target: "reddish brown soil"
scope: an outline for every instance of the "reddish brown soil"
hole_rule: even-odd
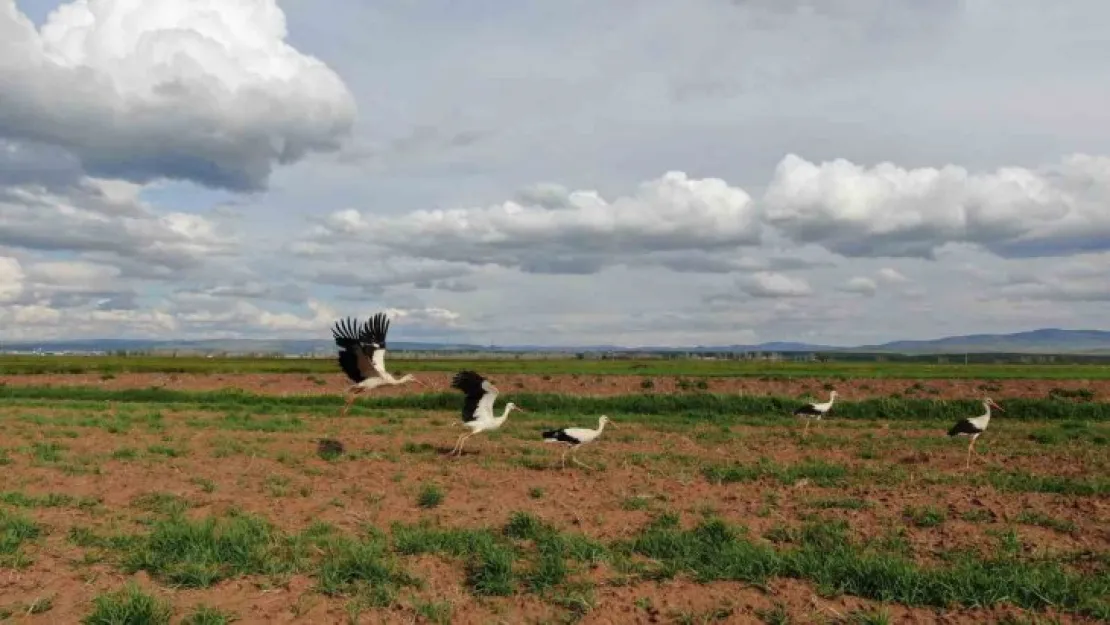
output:
[[[25,569],[0,571],[0,608],[14,612],[13,623],[74,623],[89,612],[93,597],[133,579],[176,606],[175,624],[194,604],[204,603],[237,613],[242,623],[347,623],[346,599],[320,596],[311,577],[296,576],[275,585],[263,578],[232,579],[203,590],[171,590],[141,573],[124,576],[113,563],[85,561],[92,552],[66,541],[70,528],[90,528],[103,533],[143,533],[152,514],[137,507],[134,499],[148,493],[173,493],[189,500],[191,516],[202,517],[237,508],[266,517],[285,530],[298,531],[320,520],[356,534],[366,523],[380,528],[425,519],[452,527],[501,527],[513,511],[526,511],[560,528],[608,541],[631,536],[660,511],[679,511],[686,527],[711,513],[746,526],[757,541],[776,527],[799,528],[807,518],[845,519],[859,541],[904,530],[914,559],[937,564],[952,550],[992,550],[999,532],[1015,527],[1025,553],[1105,553],[1110,547],[1110,498],[1003,492],[966,483],[963,444],[930,430],[866,429],[830,421],[817,426],[805,440],[788,427],[703,427],[681,432],[662,432],[634,423],[620,423],[578,457],[600,470],[558,469],[560,448],[536,441],[539,421],[510,420],[500,432],[473,437],[462,459],[443,456],[461,430],[450,413],[402,413],[397,420],[303,416],[304,431],[268,433],[217,429],[222,413],[162,410],[164,429],[152,431],[140,423],[123,433],[74,424],[89,412],[0,405],[0,436],[11,462],[0,471],[0,492],[97,498],[100,505],[18,508],[48,530],[45,536],[25,548],[35,562]],[[780,605],[796,623],[832,622],[859,608],[884,608],[896,623],[986,623],[1022,613],[1011,608],[938,610],[883,606],[854,597],[822,598],[810,583],[777,579],[766,590],[739,583],[698,584],[686,579],[626,584],[604,565],[584,575],[595,583],[593,608],[580,623],[670,623],[685,615],[695,622],[760,623],[757,611]],[[404,568],[424,581],[422,589],[403,590],[395,607],[363,612],[362,623],[417,623],[416,602],[446,602],[452,606],[452,623],[528,623],[560,620],[566,610],[531,593],[505,598],[477,598],[467,591],[462,563],[432,556],[402,559]],[[983,457],[972,464],[972,475],[991,467],[1062,476],[1100,475],[1108,469],[1105,449],[1086,444],[1038,445],[1026,436],[1037,424],[1021,423],[990,431],[979,444]],[[870,469],[889,484],[859,480],[834,488],[770,480],[713,485],[700,474],[705,464],[753,463],[762,456],[784,465],[810,458]],[[204,377],[178,376],[173,388],[219,388],[251,381],[270,392],[326,392],[298,376],[224,376],[219,386],[206,387]],[[341,439],[355,458],[328,463],[315,456],[315,440],[323,435]],[[931,506],[946,512],[947,520],[936,527],[917,528],[904,517],[905,509]],[[1023,510],[1075,525],[1074,533],[1016,523]],[[440,506],[427,511],[416,504],[417,493],[425,483],[436,483],[447,496]],[[64,445],[56,462],[36,460],[30,446],[37,441]],[[124,376],[101,382],[110,387],[149,386],[155,376]],[[865,499],[865,509],[819,508],[820,501]],[[53,596],[53,608],[38,614],[26,614],[33,600]],[[112,459],[112,453],[123,448],[137,450],[136,459]],[[178,458],[156,454],[152,445],[181,450]],[[988,519],[973,523],[960,517],[980,510]],[[500,385],[541,378],[501,376]],[[1061,623],[1094,622],[1058,614]],[[871,459],[860,458],[864,445],[873,450]],[[51,377],[56,385],[74,380]],[[717,611],[719,621],[703,620]]]
[[[896,395],[930,398],[977,398],[988,395],[997,400],[1009,398],[1046,398],[1052,389],[1088,389],[1101,401],[1110,401],[1110,380],[1090,380],[856,379],[840,380],[817,378],[776,379],[674,376],[497,374],[489,376],[505,395],[515,392],[545,393],[549,392],[593,396],[652,393],[697,392],[679,389],[679,378],[693,383],[704,381],[709,392],[794,397],[806,396],[826,399],[826,384],[833,384],[843,399],[855,400]],[[24,386],[95,386],[107,389],[124,389],[157,387],[177,390],[208,391],[235,388],[257,393],[283,395],[342,393],[351,383],[339,372],[329,375],[274,373],[234,374],[191,374],[125,373],[108,376],[97,374],[72,374],[0,375],[0,384]],[[396,395],[448,389],[452,373],[427,372],[413,374],[429,387],[413,384],[375,389],[374,395]],[[653,387],[647,390],[641,385],[649,378]]]

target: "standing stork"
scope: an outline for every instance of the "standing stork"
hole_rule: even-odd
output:
[[[511,402],[506,403],[501,417],[496,417],[492,408],[500,391],[488,380],[474,371],[467,370],[456,373],[450,386],[466,394],[462,410],[462,425],[472,431],[461,434],[449,455],[461,455],[463,446],[468,438],[481,432],[499,428],[505,421],[512,410],[526,411]]]
[[[578,447],[589,443],[598,438],[601,434],[606,424],[610,423],[610,419],[605,414],[599,417],[598,427],[594,429],[577,427],[548,430],[542,433],[543,440],[548,443],[564,443],[568,445],[561,458],[561,467],[565,468],[566,455],[569,453],[573,462],[588,469],[594,468],[579,461],[574,454]]]
[[[977,439],[985,430],[989,424],[991,417],[991,406],[999,410],[1004,412],[1004,410],[990,398],[986,397],[982,402],[985,412],[984,414],[977,417],[963,419],[957,422],[947,433],[949,437],[960,436],[968,436],[970,439],[967,455],[966,469],[970,469],[970,460],[972,453],[978,454],[973,448]]]
[[[353,402],[361,393],[385,385],[400,385],[411,381],[426,386],[411,374],[396,378],[385,370],[384,360],[386,349],[386,336],[391,322],[383,311],[369,318],[359,329],[358,319],[348,318],[337,321],[332,330],[335,342],[339,346],[338,363],[342,370],[354,383],[347,390],[347,399],[340,416],[345,416]]]
[[[801,416],[806,418],[806,424],[803,434],[807,433],[810,422],[814,419],[819,420],[829,412],[838,394],[836,390],[830,391],[830,397],[828,402],[820,403],[810,403],[803,406],[794,411],[794,416]]]

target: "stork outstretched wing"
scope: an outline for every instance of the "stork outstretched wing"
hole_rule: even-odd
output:
[[[340,367],[353,382],[358,383],[377,374],[372,363],[373,348],[368,346],[364,340],[365,334],[365,325],[360,331],[358,319],[349,317],[337,321],[332,328],[333,336],[336,344],[340,349],[337,360]]]
[[[462,413],[463,422],[468,422],[483,418],[493,418],[493,405],[499,392],[497,388],[484,377],[473,371],[466,370],[459,372],[453,377],[451,387],[464,392],[465,398]]]
[[[360,337],[364,349],[370,357],[372,366],[377,375],[386,377],[384,358],[387,347],[386,342],[390,321],[385,312],[379,312],[367,320],[363,327]]]

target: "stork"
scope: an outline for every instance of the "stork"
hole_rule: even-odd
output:
[[[947,433],[949,437],[960,436],[968,436],[970,439],[967,455],[966,469],[970,469],[970,459],[972,453],[976,453],[973,448],[977,439],[986,429],[991,418],[991,406],[999,410],[1004,412],[1004,410],[990,398],[988,397],[982,400],[985,413],[977,417],[963,419],[957,422]]]
[[[810,403],[803,406],[794,411],[794,416],[801,416],[806,418],[806,425],[803,433],[807,432],[810,423],[812,419],[821,420],[821,418],[829,412],[838,394],[836,390],[830,391],[830,397],[828,402],[820,403]]]
[[[493,409],[499,390],[488,380],[474,371],[466,370],[457,373],[452,380],[451,387],[461,391],[466,395],[462,410],[462,425],[472,431],[461,434],[449,455],[461,455],[463,446],[468,438],[481,432],[499,428],[506,420],[512,410],[527,412],[510,401],[505,405],[501,417],[495,416]]]
[[[569,453],[573,462],[588,469],[594,468],[579,461],[573,453],[580,447],[595,440],[600,436],[606,424],[610,423],[610,419],[605,415],[601,415],[596,429],[583,428],[579,427],[548,430],[542,433],[543,440],[548,443],[564,443],[568,445],[561,458],[561,467],[565,468],[566,455]]]
[[[359,329],[358,319],[348,318],[337,321],[332,330],[335,342],[339,346],[338,363],[342,370],[354,383],[347,390],[347,399],[340,416],[345,416],[353,402],[361,393],[385,385],[400,385],[411,381],[427,387],[410,373],[397,379],[385,370],[384,359],[386,348],[386,336],[391,322],[383,311],[369,318]]]

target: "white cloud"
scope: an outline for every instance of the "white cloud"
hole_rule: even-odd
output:
[[[850,279],[843,285],[839,289],[845,292],[854,293],[868,296],[872,296],[876,294],[878,287],[875,281],[866,277],[858,276]]]
[[[1010,257],[1067,255],[1086,250],[1110,248],[1110,214],[1104,208],[1110,200],[1110,157],[1072,155],[1058,164],[1039,168],[1004,167],[989,173],[972,173],[959,166],[907,169],[886,162],[867,168],[841,159],[815,164],[792,154],[782,159],[763,200],[768,221],[800,241],[815,242],[848,257],[882,256],[931,257],[947,243],[973,242],[999,255]]]
[[[777,298],[800,297],[806,296],[812,293],[810,285],[802,278],[789,276],[784,274],[773,272],[756,272],[749,277],[741,280],[739,284],[742,291],[754,297],[767,298]]]
[[[910,281],[907,277],[893,268],[885,267],[878,271],[878,276],[883,280],[890,283],[906,283]]]
[[[757,213],[748,193],[719,179],[692,179],[680,172],[670,172],[659,178],[642,184],[634,195],[607,201],[594,191],[577,191],[566,194],[561,205],[553,209],[550,196],[546,205],[523,205],[512,202],[481,208],[416,211],[399,217],[378,216],[349,209],[332,213],[313,234],[315,240],[298,249],[305,254],[339,242],[371,244],[423,258],[480,265],[489,264],[518,268],[531,273],[588,274],[650,252],[729,250],[759,243],[761,231]]]
[[[74,0],[55,9],[39,31],[11,0],[0,1],[0,137],[56,145],[74,153],[92,174],[144,182],[164,177],[191,180],[208,185],[240,189],[262,189],[274,164],[296,162],[310,152],[336,150],[354,122],[355,100],[337,75],[321,61],[298,51],[285,42],[287,31],[284,13],[273,0]]]
[[[131,272],[167,278],[177,276],[179,271],[200,265],[213,257],[234,253],[236,240],[219,231],[215,224],[201,215],[175,212],[160,212],[139,198],[139,188],[125,183],[85,179],[75,186],[52,190],[33,185],[0,188],[0,215],[5,225],[0,231],[0,245],[43,251],[65,251],[95,254],[129,262]]]
[[[23,281],[25,276],[21,264],[17,259],[4,256],[0,256],[0,302],[10,302],[18,299],[21,295],[23,291]]]

